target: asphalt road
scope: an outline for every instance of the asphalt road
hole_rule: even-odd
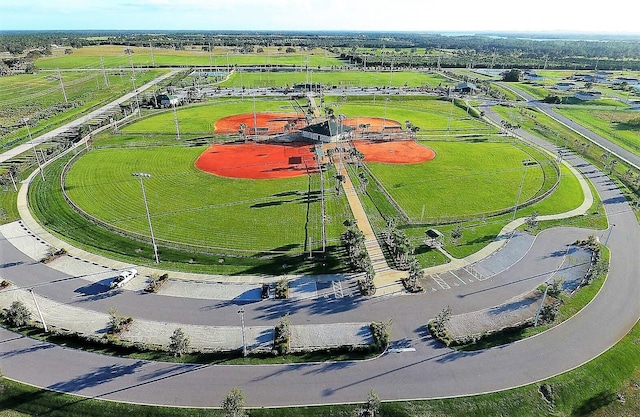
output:
[[[640,245],[640,227],[632,211],[613,183],[595,168],[576,157],[568,156],[569,160],[592,180],[615,227],[598,233],[612,250],[610,275],[598,297],[581,312],[565,323],[540,335],[510,345],[478,352],[455,352],[435,343],[426,331],[426,322],[444,306],[451,305],[455,314],[498,304],[545,281],[562,261],[560,255],[569,243],[589,235],[588,231],[566,228],[548,230],[540,234],[528,255],[508,270],[488,280],[424,295],[377,299],[353,299],[288,302],[266,301],[245,305],[247,325],[269,323],[288,311],[294,324],[361,321],[393,318],[392,338],[394,346],[415,347],[415,352],[388,354],[371,361],[267,366],[181,365],[123,359],[77,351],[32,340],[0,329],[0,366],[5,376],[34,385],[97,398],[165,405],[218,406],[227,391],[236,386],[243,388],[249,406],[274,406],[329,403],[362,402],[372,387],[384,400],[433,398],[481,393],[509,388],[537,381],[578,366],[607,350],[628,332],[640,316],[640,283],[638,276],[640,265],[637,249]],[[116,306],[122,314],[183,323],[237,325],[237,305],[193,299],[179,299],[124,291],[108,298],[83,279],[72,279],[26,259],[6,242],[0,242],[1,275],[21,286],[35,286],[38,294],[57,300],[100,311]]]
[[[639,156],[593,132],[583,126],[564,116],[554,111],[554,105],[544,103],[522,90],[508,83],[499,83],[504,87],[510,89],[523,97],[532,105],[544,113],[568,127],[602,148],[607,150],[613,153],[630,164],[634,165],[636,169],[640,169],[640,156]]]

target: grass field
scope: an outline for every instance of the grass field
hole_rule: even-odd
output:
[[[435,87],[441,84],[444,88],[449,85],[455,86],[455,82],[437,73],[426,73],[407,71],[390,72],[356,71],[333,71],[329,72],[313,70],[308,71],[301,69],[301,71],[284,73],[280,72],[236,72],[226,81],[220,83],[220,87],[280,87],[291,86],[297,83],[320,83],[326,88],[391,86],[396,87],[422,87],[426,86]]]
[[[451,104],[451,101],[434,97],[392,96],[367,96],[349,97],[345,100],[338,97],[325,97],[325,106],[336,107],[335,113],[344,114],[350,117],[365,116],[386,118],[395,120],[403,124],[408,120],[420,129],[417,135],[422,136],[435,134],[441,136],[448,133],[452,134],[480,134],[497,133],[498,130],[467,114],[465,110]]]
[[[521,161],[530,158],[529,154],[509,143],[483,142],[474,143],[464,142],[444,142],[430,141],[422,143],[436,151],[437,158],[424,164],[398,165],[367,163],[368,167],[385,189],[400,206],[413,222],[435,223],[439,220],[488,214],[513,206],[517,199],[520,183],[525,176],[520,199],[521,203],[532,197],[545,184],[540,164],[525,168]],[[459,192],[460,186],[471,192]]]
[[[82,114],[119,97],[133,89],[130,73],[108,75],[109,87],[105,86],[104,79],[101,72],[66,71],[61,73],[65,88],[68,104],[65,102],[57,72],[43,72],[5,77],[0,77],[0,89],[4,93],[0,99],[0,126],[5,126],[0,132],[0,145],[22,138],[27,139],[27,130],[22,119],[29,118],[31,133],[35,137],[75,118]],[[136,84],[140,86],[166,72],[165,70],[153,70],[149,71],[136,72]]]
[[[135,47],[116,45],[102,45],[85,47],[72,50],[73,54],[65,54],[63,49],[56,49],[52,56],[39,58],[35,63],[36,67],[43,69],[68,68],[101,68],[101,56],[106,68],[130,67],[132,61],[134,66],[182,66],[186,67],[195,66],[206,66],[226,68],[238,65],[254,65],[259,66],[280,65],[306,67],[331,66],[342,66],[343,62],[334,55],[322,49],[314,49],[287,53],[285,48],[280,50],[276,47],[263,47],[264,52],[243,54],[235,52],[230,48],[217,46],[212,48],[212,53],[199,49],[187,48],[183,50],[144,47]],[[130,55],[125,54],[124,49],[130,49],[134,52]]]
[[[624,123],[632,119],[639,117],[637,111],[606,110],[596,109],[598,110],[577,109],[564,107],[556,110],[560,113],[624,148],[640,156],[640,128],[633,128]]]
[[[254,100],[249,97],[243,100],[239,98],[231,99],[217,99],[201,105],[179,108],[177,114],[181,133],[211,134],[213,130],[213,124],[219,119],[230,115],[254,112]],[[121,131],[127,133],[143,133],[148,135],[159,134],[175,134],[176,130],[173,111],[165,111],[151,116],[124,127]],[[261,99],[255,101],[255,108],[257,112],[285,112],[296,113],[293,100],[269,100]]]
[[[167,146],[142,149],[97,149],[90,152],[75,163],[69,173],[65,184],[72,201],[85,211],[117,227],[148,236],[148,227],[138,179],[131,176],[131,172],[145,172],[153,175],[144,182],[156,238],[160,241],[176,242],[224,250],[240,250],[249,252],[270,251],[299,253],[306,250],[307,239],[312,239],[318,248],[321,241],[321,218],[306,218],[311,206],[321,203],[317,197],[319,181],[307,176],[276,180],[243,180],[223,178],[203,173],[194,167],[195,159],[207,148]]]
[[[106,256],[138,264],[152,264],[153,252],[148,237],[138,240],[131,239],[110,231],[91,222],[71,209],[63,198],[59,181],[41,181],[37,179],[32,184],[29,194],[29,201],[35,216],[55,234],[62,236],[73,245],[94,251]],[[313,261],[309,262],[303,254],[297,256],[292,252],[267,257],[257,256],[255,252],[249,253],[236,251],[235,255],[226,251],[216,251],[210,254],[175,249],[160,245],[162,268],[201,273],[237,274],[268,273],[266,274],[339,272],[344,271],[341,251],[334,247],[339,242],[335,239],[328,239],[328,251],[321,264]],[[331,219],[335,219],[335,223],[329,222],[327,233],[329,238],[334,237],[343,231],[342,221],[351,216],[345,198],[336,198],[329,194],[326,199],[326,214]],[[139,223],[140,217],[144,218],[144,208],[139,184],[127,168],[126,172],[117,171],[113,174],[122,178],[122,184],[114,184],[115,188],[122,187],[133,192],[132,200],[124,203],[138,206],[141,212],[132,214],[133,218],[125,219],[131,224]],[[47,178],[59,177],[66,160],[62,159],[48,167],[46,171]],[[234,217],[218,220],[218,224],[225,221],[239,223],[243,220],[233,215],[235,207],[229,207],[227,214],[231,213]],[[265,207],[245,207],[262,215],[266,211],[270,212],[268,203]],[[182,224],[164,225],[170,232],[181,228]],[[310,216],[318,217],[318,209],[310,203]],[[288,196],[283,195],[262,203],[278,202]],[[292,195],[287,203],[294,207],[296,195]],[[141,226],[141,232],[148,236],[148,227]],[[270,248],[274,248],[273,239],[264,244]],[[292,242],[293,246],[306,243],[302,242]],[[153,227],[162,227],[161,222]],[[100,201],[104,201],[103,196],[99,196]],[[175,213],[184,217],[185,213]],[[184,171],[190,167],[181,167]],[[162,202],[157,202],[158,206],[162,206]],[[287,247],[282,249],[296,249]]]

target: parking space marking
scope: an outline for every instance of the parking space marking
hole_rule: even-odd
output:
[[[431,274],[432,279],[443,289],[450,289],[451,287],[441,278],[436,274],[432,275]]]

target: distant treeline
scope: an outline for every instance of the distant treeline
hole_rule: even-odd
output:
[[[16,55],[33,50],[39,50],[44,54],[49,52],[52,44],[77,48],[94,45],[111,44],[126,46],[149,46],[182,49],[188,45],[200,46],[205,50],[210,46],[234,47],[246,52],[265,46],[304,48],[326,48],[355,64],[371,66],[396,67],[437,66],[439,61],[441,67],[533,68],[617,69],[640,69],[640,41],[628,37],[571,35],[565,34],[554,39],[548,34],[535,35],[511,34],[491,35],[487,34],[465,35],[418,33],[282,32],[158,32],[151,33],[139,31],[75,31],[71,32],[51,31],[47,32],[0,32],[0,52],[9,52]],[[385,54],[372,53],[370,49],[383,50]]]

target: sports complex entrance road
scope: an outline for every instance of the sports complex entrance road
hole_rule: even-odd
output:
[[[578,238],[585,238],[591,232],[572,228],[550,229],[540,234],[528,254],[508,270],[485,281],[430,294],[389,298],[326,300],[245,305],[247,323],[262,324],[290,311],[292,323],[345,322],[393,318],[392,340],[395,346],[414,347],[416,352],[390,353],[370,361],[265,366],[183,365],[124,359],[77,351],[33,340],[0,329],[0,365],[5,376],[41,387],[98,398],[153,404],[216,407],[232,386],[243,388],[249,406],[276,406],[306,404],[361,402],[372,387],[384,399],[419,399],[482,393],[531,383],[578,366],[607,350],[629,331],[640,316],[640,289],[639,270],[640,227],[633,212],[613,182],[595,168],[570,154],[567,158],[592,181],[601,197],[610,220],[616,226],[596,233],[612,248],[610,275],[598,296],[581,312],[565,323],[537,336],[510,345],[478,352],[456,352],[435,343],[426,330],[426,322],[444,306],[451,305],[456,314],[498,304],[512,296],[533,288],[548,278],[559,261],[557,254]],[[40,285],[37,292],[67,303],[82,303],[84,308],[103,311],[106,304],[134,316],[160,319],[169,315],[177,323],[208,321],[226,323],[237,321],[236,306],[193,299],[178,299],[127,292],[109,298],[79,299],[73,291],[84,284],[73,277],[66,277],[30,260],[4,242],[0,246],[0,262],[3,276],[22,286]]]

